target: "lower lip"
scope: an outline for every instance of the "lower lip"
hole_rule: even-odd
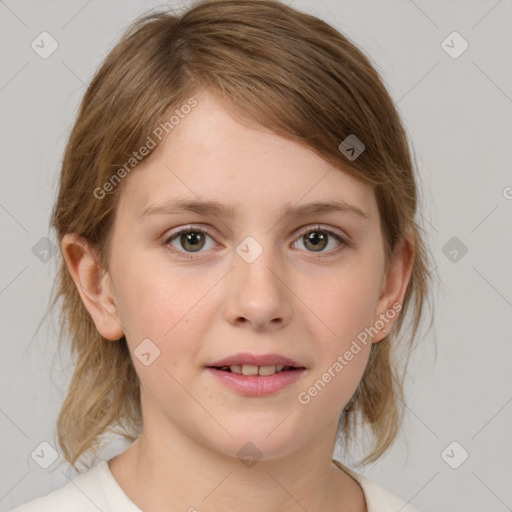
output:
[[[242,375],[209,367],[205,368],[221,381],[226,386],[246,396],[265,396],[274,394],[294,383],[301,377],[305,369],[298,369],[285,371],[268,376],[264,376],[254,375],[250,376]]]

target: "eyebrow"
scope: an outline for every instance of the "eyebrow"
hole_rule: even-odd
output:
[[[148,216],[159,214],[177,214],[185,212],[190,212],[205,216],[211,216],[222,217],[232,219],[236,217],[236,207],[225,205],[216,201],[201,201],[189,199],[182,199],[170,202],[158,203],[150,205],[142,210],[138,218],[139,222],[143,222]],[[280,211],[280,218],[289,217],[298,218],[316,214],[337,213],[349,216],[354,216],[365,222],[369,222],[369,215],[361,209],[344,201],[336,200],[323,202],[312,202],[297,206],[290,204],[285,205]]]

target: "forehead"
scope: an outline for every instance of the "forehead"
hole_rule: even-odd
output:
[[[274,211],[282,214],[286,206],[322,201],[344,202],[366,212],[369,218],[376,215],[376,205],[372,188],[344,171],[340,170],[305,146],[274,134],[257,126],[248,126],[239,122],[212,96],[204,94],[198,97],[198,105],[175,127],[167,138],[150,157],[140,163],[128,177],[121,195],[119,209],[128,209],[138,217],[152,205],[167,203],[171,200],[185,200],[199,202],[216,202],[226,206],[234,213],[251,215]]]

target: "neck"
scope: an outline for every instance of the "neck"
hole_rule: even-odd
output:
[[[144,423],[144,430],[140,437],[124,452],[113,459],[110,464],[111,471],[126,495],[142,510],[182,510],[192,512],[199,510],[218,511],[237,508],[249,512],[265,510],[271,512],[292,512],[305,510],[309,512],[355,510],[365,511],[362,492],[358,484],[348,475],[333,464],[331,459],[336,435],[337,424],[320,433],[299,450],[271,460],[259,459],[241,461],[243,455],[239,458],[226,455],[187,435],[177,427],[166,424],[165,437],[154,423]]]
[[[209,438],[199,438],[163,416],[150,402],[143,401],[143,431],[139,438],[125,451],[110,461],[110,470],[128,498],[142,510],[180,510],[191,512],[207,510],[213,512],[236,509],[252,512],[263,510],[270,512],[323,512],[366,511],[362,489],[350,476],[331,462],[337,431],[337,417],[335,414],[325,428],[297,447],[291,448],[294,440],[287,437],[279,437],[283,430],[263,434],[254,444],[266,447],[262,450],[272,454],[272,458],[265,457],[255,446],[247,443],[248,439],[237,439],[225,429],[211,430]]]

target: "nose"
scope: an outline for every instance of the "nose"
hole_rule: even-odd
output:
[[[293,295],[284,265],[279,263],[275,258],[273,251],[264,250],[256,260],[249,263],[237,254],[234,255],[234,267],[228,275],[228,297],[225,307],[226,320],[231,324],[239,326],[247,325],[256,330],[267,330],[280,329],[290,322],[292,314]]]

